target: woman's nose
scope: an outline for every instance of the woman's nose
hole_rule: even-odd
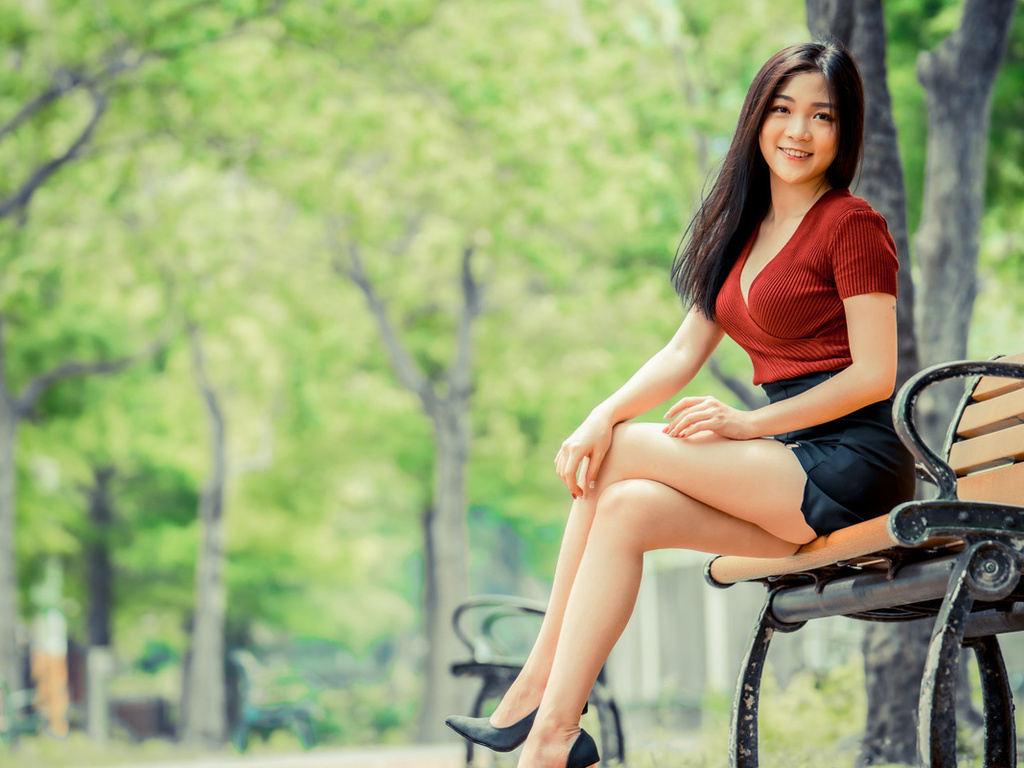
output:
[[[809,125],[807,119],[798,115],[793,115],[787,124],[787,135],[795,139],[804,139],[810,136],[810,132]]]

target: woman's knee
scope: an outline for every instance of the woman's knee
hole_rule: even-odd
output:
[[[630,458],[637,448],[637,440],[642,439],[641,434],[646,425],[633,422],[624,422],[616,425],[613,429],[610,447],[601,465],[597,480],[599,489],[609,488],[618,483],[632,478],[632,468],[633,463]]]
[[[592,534],[612,540],[639,550],[646,550],[645,532],[653,514],[657,514],[658,500],[654,481],[639,479],[627,479],[612,483],[603,489],[597,503]]]

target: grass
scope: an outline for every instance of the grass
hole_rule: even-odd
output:
[[[103,743],[93,741],[83,732],[74,732],[66,738],[59,739],[44,735],[19,738],[15,745],[0,745],[0,764],[6,768],[109,768],[214,759],[235,760],[239,754],[230,744],[219,750],[190,747],[165,739],[153,739],[137,742],[120,739],[111,739]],[[302,749],[294,734],[284,730],[273,732],[265,743],[255,736],[245,754],[251,757],[294,754]]]
[[[778,687],[772,675],[765,675],[761,695],[759,761],[767,768],[854,768],[861,729],[865,720],[864,683],[861,665],[852,663],[830,670],[828,674],[801,673],[794,676],[784,690]],[[141,744],[114,738],[103,744],[90,741],[83,733],[76,731],[63,741],[45,736],[21,738],[14,748],[0,745],[0,764],[7,768],[106,768],[221,758],[226,762],[237,758],[237,753],[230,745],[216,752],[190,748],[165,740],[150,740]],[[722,698],[705,700],[699,729],[685,730],[672,724],[671,707],[654,710],[653,725],[640,728],[638,716],[631,723],[628,710],[625,715],[629,768],[727,768],[731,701]],[[255,737],[246,753],[247,757],[294,754],[302,749],[293,733],[279,729],[265,742]],[[961,756],[960,766],[978,765],[977,744],[967,737],[960,743],[974,754]],[[516,754],[496,757],[488,764],[495,768],[515,768]],[[594,721],[585,719],[583,726],[593,730]],[[604,761],[601,768],[613,768],[614,762]],[[325,749],[340,746],[327,741]]]

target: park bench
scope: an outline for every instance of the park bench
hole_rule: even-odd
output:
[[[292,730],[307,750],[317,742],[312,720],[317,707],[314,688],[307,679],[293,674],[286,674],[262,664],[250,650],[236,649],[229,654],[229,660],[238,680],[238,698],[231,735],[232,743],[239,752],[246,751],[250,732],[255,730],[265,737],[275,729],[287,728]]]
[[[479,717],[485,715],[487,703],[500,699],[518,674],[525,660],[524,650],[532,643],[546,608],[541,602],[503,595],[482,595],[471,598],[456,608],[451,619],[455,633],[470,652],[470,659],[451,665],[453,676],[479,678],[480,685],[469,715]],[[586,711],[596,712],[597,729],[587,723],[588,731],[598,731],[595,735],[601,744],[601,755],[606,759],[616,759],[625,763],[625,747],[619,710],[607,686],[603,668],[588,698]],[[473,764],[474,743],[466,741],[466,766]]]
[[[985,727],[984,768],[1006,768],[1017,764],[1013,697],[996,635],[1024,629],[1024,586],[1020,585],[1024,559],[1024,352],[992,361],[951,363],[926,369],[907,382],[897,395],[893,409],[897,432],[916,460],[919,474],[938,488],[934,498],[907,502],[876,518],[816,539],[786,558],[715,557],[707,564],[706,579],[717,588],[756,580],[768,589],[737,684],[730,737],[730,764],[736,768],[755,768],[758,764],[758,705],[761,676],[770,641],[775,631],[792,632],[811,619],[839,615],[872,621],[902,621],[936,617],[919,694],[918,753],[924,768],[950,768],[956,765],[955,695],[961,647],[973,648],[980,671]],[[967,389],[950,421],[942,459],[923,442],[914,422],[915,404],[929,385],[956,378],[968,378]]]
[[[5,680],[0,680],[0,742],[7,744],[13,742],[22,734],[36,733],[42,723],[42,718],[33,706],[34,689],[29,689],[18,691],[11,691],[9,686]]]

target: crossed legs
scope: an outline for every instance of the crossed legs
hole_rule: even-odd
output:
[[[611,447],[595,486],[573,503],[560,550],[549,606],[537,640],[522,671],[490,719],[496,727],[511,724],[539,705],[540,710],[519,762],[527,768],[564,768],[567,753],[579,730],[579,715],[596,677],[631,615],[639,588],[644,552],[661,548],[685,548],[717,553],[784,557],[815,536],[799,511],[806,476],[793,453],[773,440],[730,441],[710,434],[684,439],[667,437],[656,424],[630,423],[616,427]]]

